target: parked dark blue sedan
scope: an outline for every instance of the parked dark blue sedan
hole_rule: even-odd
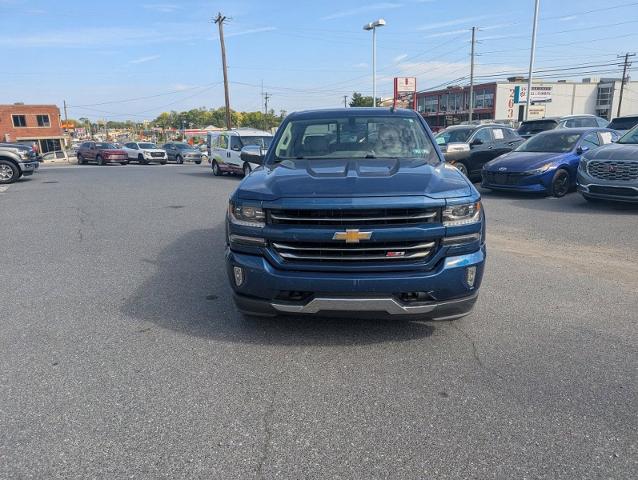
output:
[[[482,171],[482,186],[489,189],[513,191],[547,193],[559,198],[576,186],[576,175],[581,155],[586,152],[602,145],[616,141],[619,136],[615,131],[603,128],[574,128],[548,131],[539,134],[529,139],[513,151],[486,163]]]

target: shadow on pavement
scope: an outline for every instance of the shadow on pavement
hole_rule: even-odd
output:
[[[573,191],[561,198],[556,198],[535,193],[490,191],[491,190],[481,188],[480,192],[483,198],[488,199],[497,199],[510,200],[512,205],[525,208],[550,212],[555,212],[579,214],[602,215],[635,215],[638,211],[638,204],[604,201],[589,202],[582,197],[578,192]]]
[[[215,229],[193,230],[164,249],[156,259],[141,259],[156,266],[155,273],[142,284],[138,286],[122,307],[122,312],[128,316],[153,323],[162,328],[169,329],[185,334],[227,342],[282,345],[357,345],[393,341],[407,341],[430,336],[434,329],[431,325],[403,320],[389,320],[289,317],[265,318],[245,318],[237,312],[231,298],[231,289],[227,281],[223,258],[224,228],[222,224]]]

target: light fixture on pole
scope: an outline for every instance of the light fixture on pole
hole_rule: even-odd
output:
[[[381,27],[386,25],[386,21],[383,19],[379,19],[363,26],[363,29],[367,31],[372,31],[372,70],[373,92],[373,107],[376,107],[376,28]]]

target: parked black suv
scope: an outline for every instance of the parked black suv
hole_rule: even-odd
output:
[[[463,173],[470,178],[479,177],[484,164],[493,159],[503,154],[511,151],[524,141],[515,130],[504,125],[494,124],[485,124],[483,125],[462,125],[449,127],[438,133],[435,137],[437,143],[444,154],[447,162],[455,166]]]

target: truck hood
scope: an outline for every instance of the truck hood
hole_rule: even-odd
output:
[[[584,157],[589,160],[629,160],[638,161],[638,144],[623,144],[614,143],[605,145],[585,154]]]
[[[549,163],[560,162],[574,155],[572,152],[563,153],[543,152],[509,152],[487,163],[484,167],[485,170],[492,172],[506,171],[507,172],[523,172],[539,168]]]
[[[469,196],[476,193],[470,183],[457,169],[442,162],[434,166],[428,164],[421,160],[383,159],[325,159],[320,160],[287,160],[275,165],[270,165],[257,169],[240,183],[236,192],[237,197],[243,199],[270,201],[284,197],[289,198],[308,198],[416,196],[427,196],[435,199],[439,199]]]

